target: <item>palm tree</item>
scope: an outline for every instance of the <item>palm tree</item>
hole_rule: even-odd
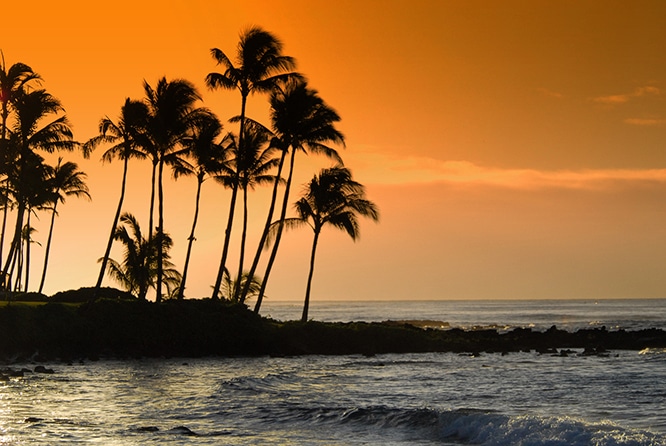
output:
[[[244,151],[246,109],[247,99],[249,95],[255,92],[263,93],[269,92],[279,84],[302,79],[302,75],[289,71],[295,68],[295,60],[291,57],[282,55],[282,44],[279,39],[270,33],[258,27],[252,27],[241,33],[237,50],[235,63],[221,50],[217,48],[211,49],[211,54],[218,64],[224,68],[223,74],[215,72],[207,74],[206,83],[210,89],[220,88],[230,90],[237,89],[241,95],[241,111],[239,121],[239,133],[238,140],[234,142],[239,151]],[[228,223],[225,235],[225,244],[227,248],[223,248],[222,258],[215,284],[213,288],[212,298],[217,300],[223,275],[226,268],[226,256],[225,252],[228,248],[228,239],[231,227]],[[229,185],[232,189],[232,202],[229,222],[232,218],[235,201],[238,186]]]
[[[28,65],[21,63],[16,63],[7,68],[4,58],[4,54],[0,51],[1,58],[0,65],[0,149],[2,159],[0,159],[0,176],[7,176],[9,167],[16,159],[15,155],[10,155],[10,149],[8,141],[8,131],[7,126],[10,108],[18,93],[23,90],[26,85],[33,81],[39,82],[40,76],[33,71]],[[3,220],[0,235],[0,270],[2,270],[2,262],[5,233],[8,210],[9,196],[8,183],[6,182],[3,188],[3,199],[5,203],[3,210]]]
[[[211,298],[216,301],[219,297],[219,293],[224,274],[228,272],[226,264],[229,248],[239,186],[239,173],[236,166],[236,158],[228,160],[220,166],[220,172],[214,177],[217,182],[232,190],[230,204],[225,233],[221,258]],[[235,135],[228,133],[223,139],[222,144],[226,153],[237,155],[239,152],[237,139]]]
[[[161,250],[165,268],[163,272],[166,278],[172,281],[180,281],[180,275],[169,261],[168,251],[172,245],[172,239],[165,233],[162,238],[147,239],[143,236],[138,222],[134,216],[125,212],[120,219],[121,224],[116,229],[114,236],[115,240],[121,242],[125,248],[122,263],[110,258],[108,262],[108,274],[117,281],[128,291],[140,299],[145,300],[148,289],[156,286],[157,278],[157,252]],[[161,240],[161,249],[158,249],[158,240]]]
[[[9,276],[13,275],[14,269],[18,264],[18,271],[15,282],[15,290],[20,291],[24,282],[26,293],[29,287],[32,234],[37,231],[31,226],[31,218],[33,214],[48,207],[52,196],[48,180],[53,171],[52,167],[46,164],[40,155],[30,152],[22,164],[22,169],[11,170],[8,180],[12,184],[11,189],[15,194],[17,202],[22,205],[27,216],[26,223],[21,227],[20,241],[13,259]],[[25,264],[25,282],[22,281],[23,268]]]
[[[17,178],[25,177],[29,169],[29,165],[33,157],[38,156],[34,151],[41,150],[51,153],[56,150],[72,150],[79,145],[74,141],[70,127],[66,117],[62,116],[55,119],[40,127],[41,122],[49,116],[61,112],[62,108],[60,101],[42,89],[27,92],[19,89],[12,102],[16,118],[9,142],[18,155],[14,168]],[[15,188],[14,192],[17,205],[17,213],[13,239],[4,265],[3,276],[6,277],[9,266],[14,255],[20,244],[21,233],[27,204],[26,197],[19,188]]]
[[[293,175],[295,155],[297,151],[309,152],[322,154],[342,164],[342,161],[336,150],[326,145],[331,143],[344,145],[344,137],[334,126],[340,119],[339,115],[320,98],[317,91],[309,88],[306,83],[302,82],[297,84],[290,84],[278,89],[274,90],[270,97],[272,126],[280,147],[283,151],[278,170],[279,177],[287,152],[291,151],[287,178],[282,203],[281,211],[275,237],[275,241],[266,268],[261,289],[258,295],[254,311],[258,313],[260,308],[271,270],[276,257],[285,219]],[[274,187],[271,205],[262,236],[249,275],[254,275],[272,223],[272,214],[277,193],[277,182]]]
[[[322,228],[327,225],[335,227],[344,231],[355,241],[359,237],[358,215],[377,221],[379,217],[378,211],[375,204],[365,198],[364,186],[353,180],[349,169],[339,166],[322,170],[319,175],[315,175],[305,187],[303,196],[294,204],[299,218],[285,219],[285,224],[289,226],[298,226],[306,223],[313,229],[314,235],[302,317],[303,322],[307,321],[311,287],[314,268],[317,245]]]
[[[206,82],[209,88],[214,89],[221,88],[230,90],[237,89],[241,95],[241,106],[238,147],[243,149],[247,97],[254,92],[269,92],[280,83],[302,79],[302,75],[289,71],[295,68],[295,60],[291,57],[282,55],[282,44],[280,40],[270,33],[258,27],[252,27],[241,33],[236,56],[235,64],[224,52],[217,48],[211,49],[211,55],[224,69],[223,73],[214,72],[207,75]]]
[[[280,178],[268,173],[279,165],[280,159],[272,157],[276,148],[268,143],[273,135],[268,129],[254,121],[246,121],[245,139],[244,150],[237,153],[235,159],[237,170],[239,174],[239,184],[243,197],[243,224],[241,237],[238,276],[235,282],[240,285],[234,289],[234,300],[243,302],[240,297],[243,281],[243,272],[247,232],[248,212],[248,189],[254,189],[257,185],[261,185],[279,181]]]
[[[163,175],[164,165],[175,159],[177,149],[190,128],[195,124],[197,120],[211,113],[202,108],[195,108],[195,103],[201,99],[195,87],[188,81],[182,79],[169,81],[164,78],[159,79],[155,90],[146,82],[144,82],[145,100],[149,110],[149,114],[147,122],[145,148],[156,157],[157,165],[158,211],[158,224],[156,233],[157,239],[161,238],[164,232],[163,210],[164,206],[163,181]],[[157,250],[157,264],[156,303],[161,302],[162,296],[163,261],[163,250]],[[152,217],[152,198],[151,200],[151,219]]]
[[[49,201],[52,201],[52,210],[49,231],[45,250],[43,271],[38,292],[41,293],[43,289],[47,270],[55,217],[57,214],[57,206],[60,202],[64,203],[67,196],[82,197],[90,199],[89,189],[85,183],[86,174],[78,169],[78,164],[71,162],[66,162],[62,165],[62,158],[59,158],[56,166],[52,171],[47,179],[47,183],[49,187],[49,191],[52,196]]]
[[[148,108],[143,102],[126,99],[121,109],[120,117],[117,123],[106,117],[101,120],[99,126],[99,135],[90,139],[84,146],[86,150],[91,151],[100,144],[105,143],[114,144],[102,156],[102,162],[110,162],[117,157],[123,161],[123,170],[120,196],[112,224],[110,233],[93,295],[93,300],[100,289],[106,269],[114,238],[115,230],[118,224],[124,200],[129,160],[133,158],[142,159],[147,155],[140,149],[137,137],[145,127],[148,114]]]
[[[227,154],[222,145],[217,142],[222,130],[222,125],[216,117],[212,115],[207,119],[202,119],[192,130],[190,135],[184,138],[183,145],[194,164],[191,164],[181,158],[174,159],[173,172],[176,179],[182,175],[195,175],[197,180],[197,186],[195,202],[195,209],[191,231],[189,237],[182,278],[177,294],[177,299],[183,299],[192,247],[195,237],[195,232],[198,219],[200,198],[202,185],[209,175],[216,173],[224,162]]]
[[[238,300],[238,296],[242,288],[247,284],[249,289],[247,299],[256,296],[261,286],[261,279],[255,276],[250,280],[247,271],[241,273],[240,280],[232,280],[229,274],[225,274],[221,289],[221,294],[224,299],[231,302],[244,304],[245,303]]]

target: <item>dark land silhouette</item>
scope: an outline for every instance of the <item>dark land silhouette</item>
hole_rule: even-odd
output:
[[[311,321],[277,321],[261,317],[242,304],[209,299],[172,300],[158,304],[137,299],[125,292],[110,288],[101,288],[97,301],[89,302],[94,287],[57,293],[46,303],[13,303],[0,306],[0,360],[7,362],[26,360],[71,360],[109,358],[232,356],[287,356],[317,354],[332,355],[425,352],[454,352],[475,356],[480,354],[531,351],[560,356],[579,355],[612,355],[613,350],[623,349],[666,348],[666,331],[659,329],[628,331],[602,328],[586,329],[570,332],[553,327],[543,332],[520,328],[503,333],[496,330],[424,329],[405,321],[330,323]],[[44,300],[42,296],[33,293],[32,298]]]

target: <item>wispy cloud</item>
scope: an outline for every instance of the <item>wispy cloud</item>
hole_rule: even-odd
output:
[[[547,97],[560,99],[564,97],[562,93],[557,92],[546,88],[536,88],[536,91],[543,95]]]
[[[639,126],[661,126],[666,125],[666,119],[660,118],[628,118],[623,121],[627,124]]]
[[[356,154],[347,158],[359,180],[367,184],[406,184],[429,183],[447,183],[461,185],[480,185],[524,189],[555,188],[578,189],[599,189],[623,182],[655,182],[666,183],[666,169],[596,169],[562,170],[512,169],[485,167],[466,161],[445,161],[424,157],[409,156],[405,157],[389,156],[368,151]]]
[[[663,92],[658,87],[652,86],[644,86],[642,87],[637,87],[633,92],[629,93],[603,96],[592,98],[594,102],[610,105],[617,105],[626,103],[636,98],[647,96],[652,96],[659,95]]]

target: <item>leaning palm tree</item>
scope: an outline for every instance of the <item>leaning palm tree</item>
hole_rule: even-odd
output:
[[[123,161],[123,170],[120,195],[107,244],[93,295],[94,300],[101,286],[113,243],[115,230],[118,224],[124,200],[129,160],[133,158],[142,159],[147,156],[139,147],[138,135],[145,127],[148,114],[148,109],[143,102],[131,100],[127,98],[123,106],[117,123],[106,117],[101,120],[99,126],[99,135],[92,138],[84,144],[85,150],[91,151],[100,144],[106,143],[113,144],[102,156],[102,162],[110,162],[117,157]]]
[[[157,286],[157,252],[162,251],[164,263],[164,274],[168,281],[180,281],[180,275],[169,261],[168,251],[172,245],[171,238],[166,234],[160,238],[155,238],[150,241],[143,236],[138,222],[134,216],[125,212],[120,219],[121,224],[116,229],[114,236],[124,247],[123,261],[119,262],[113,259],[109,259],[108,266],[108,274],[123,286],[126,290],[135,295],[140,299],[145,300],[149,288]],[[161,240],[161,249],[158,249],[158,240]]]
[[[175,158],[174,156],[187,132],[202,117],[211,114],[206,109],[194,107],[201,98],[194,86],[188,81],[182,79],[170,81],[163,77],[158,82],[154,89],[144,81],[145,101],[149,111],[146,129],[146,141],[150,151],[157,157],[158,221],[156,236],[159,240],[163,235],[164,225],[164,212],[163,175],[164,165]],[[156,303],[162,300],[163,257],[162,250],[157,250],[157,259]]]
[[[316,250],[321,231],[324,226],[333,226],[346,232],[355,241],[359,235],[358,215],[377,221],[379,217],[378,211],[375,204],[365,198],[364,186],[353,180],[349,169],[339,166],[322,170],[319,174],[314,176],[306,186],[303,195],[295,204],[298,217],[285,220],[286,226],[299,226],[306,223],[313,229],[314,235],[302,317],[303,322],[307,321],[312,280],[314,270]]]
[[[309,88],[302,82],[297,84],[290,84],[274,91],[270,97],[272,126],[280,147],[283,151],[278,170],[279,176],[286,156],[290,150],[290,157],[287,177],[275,239],[266,267],[261,289],[257,297],[254,312],[259,312],[263,297],[277,253],[284,225],[293,175],[295,155],[298,151],[322,154],[342,164],[342,161],[336,150],[328,145],[332,143],[344,146],[344,138],[334,125],[340,120],[339,115],[321,99],[317,91]],[[272,214],[277,193],[277,182],[274,187],[271,205],[262,236],[250,272],[254,276],[272,222]]]
[[[179,300],[183,299],[192,247],[194,241],[199,212],[199,205],[202,185],[207,178],[220,170],[225,161],[227,154],[222,144],[218,143],[218,139],[222,130],[222,124],[215,116],[211,115],[207,119],[203,119],[191,130],[191,134],[184,138],[183,145],[192,162],[192,164],[179,157],[175,158],[173,162],[173,174],[176,179],[183,175],[196,175],[197,184],[194,214],[191,231],[189,237],[182,277],[176,296]]]
[[[90,199],[89,189],[85,183],[86,174],[78,169],[78,164],[71,162],[62,163],[62,158],[59,158],[56,166],[50,173],[47,183],[51,195],[50,200],[52,207],[51,218],[44,257],[44,262],[42,274],[38,292],[42,293],[46,275],[55,219],[57,212],[57,204],[65,202],[66,198],[70,196]]]

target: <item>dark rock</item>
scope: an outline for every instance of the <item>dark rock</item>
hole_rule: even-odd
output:
[[[36,373],[49,374],[53,374],[54,372],[54,370],[46,367],[42,365],[39,365],[35,367],[34,372]]]
[[[184,426],[179,426],[169,430],[168,433],[178,434],[183,435],[192,436],[196,436],[197,434],[188,428]]]

